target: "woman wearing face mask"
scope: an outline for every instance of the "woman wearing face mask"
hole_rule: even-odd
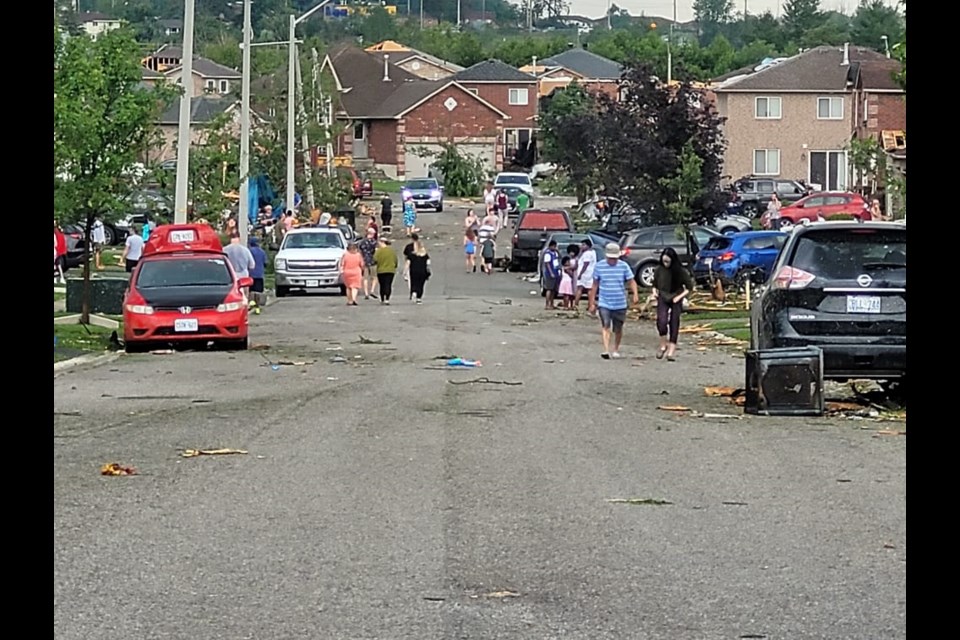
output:
[[[689,273],[681,264],[677,253],[672,247],[668,247],[661,253],[660,262],[655,272],[653,294],[657,301],[657,327],[660,338],[660,344],[656,358],[661,359],[666,355],[668,361],[675,361],[683,300],[694,288],[693,281]]]

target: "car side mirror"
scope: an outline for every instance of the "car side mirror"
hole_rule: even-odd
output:
[[[439,185],[438,189],[442,192],[446,189],[445,188],[443,185]]]
[[[238,287],[243,288],[251,287],[253,284],[253,278],[249,277],[240,277],[237,282]]]

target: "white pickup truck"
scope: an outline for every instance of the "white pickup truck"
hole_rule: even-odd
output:
[[[278,298],[284,297],[293,289],[313,290],[337,288],[345,295],[338,263],[346,250],[347,241],[340,229],[329,227],[303,227],[290,230],[285,236],[274,261],[275,279],[275,291]]]

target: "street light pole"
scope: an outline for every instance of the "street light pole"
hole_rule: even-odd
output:
[[[667,81],[668,87],[672,82],[672,50],[674,26],[677,19],[677,0],[673,0],[673,18],[671,22],[668,36],[667,51]]]
[[[293,210],[295,194],[295,165],[294,161],[295,151],[296,63],[296,38],[295,33],[296,25],[304,21],[331,1],[323,0],[298,18],[292,13],[289,17],[287,106],[287,169],[286,210]]]
[[[250,152],[250,91],[251,69],[251,0],[244,0],[244,18],[242,82],[241,117],[240,174],[241,179],[238,224],[242,244],[246,246],[250,216],[249,188]]]
[[[181,97],[178,130],[177,165],[176,178],[174,223],[179,224],[185,224],[187,220],[191,118],[193,90],[193,80],[192,76],[195,0],[185,0],[183,41],[182,54],[181,83],[183,91]]]

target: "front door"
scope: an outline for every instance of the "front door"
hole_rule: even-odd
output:
[[[847,160],[845,151],[815,151],[810,153],[809,179],[808,183],[819,185],[822,191],[845,191],[847,187]]]
[[[369,130],[367,123],[363,122],[355,122],[353,129],[353,140],[352,155],[354,159],[366,159],[368,156],[368,143],[367,141]]]

